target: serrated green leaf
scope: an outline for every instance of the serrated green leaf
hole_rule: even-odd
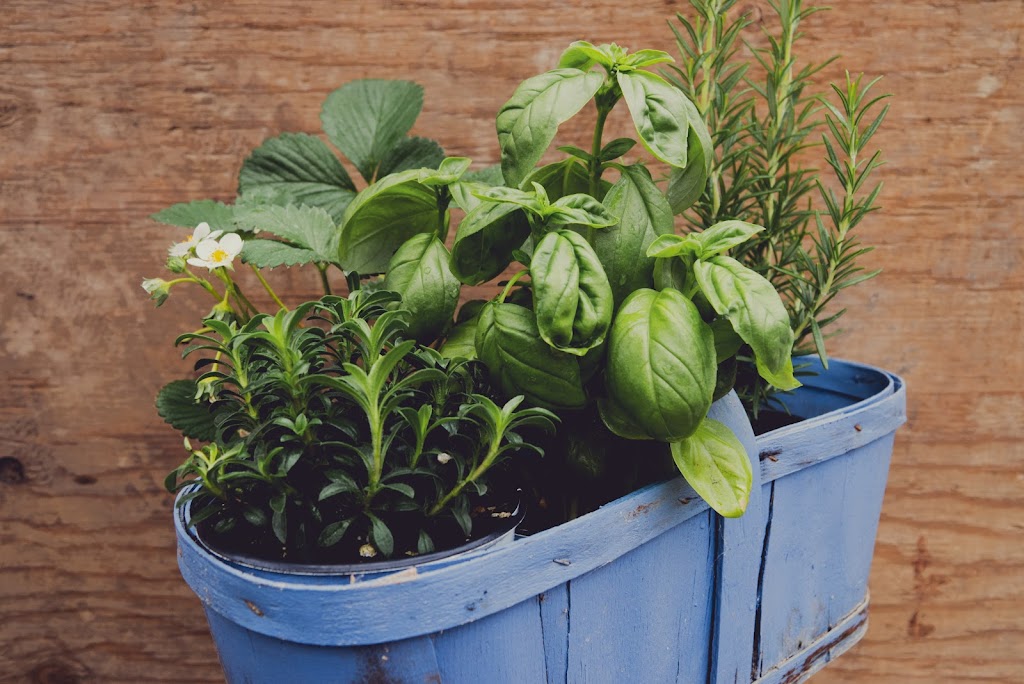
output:
[[[194,401],[197,390],[196,382],[189,380],[177,380],[167,384],[159,392],[156,399],[156,407],[159,415],[169,424],[187,437],[202,441],[212,441],[216,435],[216,427],[213,414],[208,403]]]
[[[377,176],[381,163],[410,130],[423,106],[423,88],[409,81],[364,79],[348,83],[331,93],[324,102],[321,113],[323,129],[329,138],[357,168],[363,178],[370,184]]]
[[[720,422],[706,418],[692,435],[682,441],[671,444],[672,456],[680,472],[693,489],[717,512],[724,517],[735,518],[743,514],[747,507],[752,486],[752,467],[748,456],[742,444],[729,428]]]
[[[585,72],[571,68],[564,68],[538,75],[523,82],[499,112],[496,123],[500,149],[503,177],[510,186],[517,187],[540,159],[554,138],[559,125],[575,115],[595,94],[603,82],[603,76],[596,72]]]
[[[272,240],[255,239],[246,241],[243,246],[241,257],[244,262],[260,268],[273,268],[283,266],[296,266],[318,261],[318,254],[311,250],[291,246],[283,242]]]
[[[297,204],[320,207],[327,211],[335,222],[339,221],[347,205],[355,195],[355,186],[335,155],[324,142],[313,136],[302,133],[285,133],[277,137],[268,139],[244,161],[239,176],[239,194],[259,193],[280,205]]]
[[[208,199],[176,204],[152,215],[151,218],[157,222],[191,229],[204,222],[208,223],[212,231],[234,232],[236,229],[233,221],[234,217],[234,208],[221,202]]]
[[[409,137],[403,139],[394,146],[383,159],[380,165],[378,176],[383,177],[390,174],[413,169],[427,168],[436,169],[445,157],[444,151],[440,144],[431,139],[420,137]]]
[[[318,207],[293,205],[284,207],[272,205],[262,205],[239,210],[236,220],[243,226],[275,235],[300,248],[310,250],[316,255],[315,260],[326,263],[337,263],[338,231],[333,220],[326,210]]]

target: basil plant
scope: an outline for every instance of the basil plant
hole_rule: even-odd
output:
[[[793,335],[785,307],[770,282],[727,254],[762,230],[759,226],[730,219],[686,235],[675,234],[674,219],[701,195],[715,154],[706,124],[690,99],[650,68],[673,61],[668,53],[578,42],[568,46],[555,69],[523,81],[496,116],[501,167],[470,171],[470,159],[421,154],[428,146],[405,137],[421,103],[418,91],[382,81],[351,84],[329,97],[322,116],[328,136],[350,158],[369,184],[357,192],[325,144],[310,136],[287,134],[263,144],[243,166],[240,199],[230,210],[230,229],[246,238],[241,258],[259,267],[316,263],[329,293],[328,267],[400,294],[412,337],[448,358],[481,362],[501,398],[524,397],[526,404],[556,412],[562,420],[558,431],[573,430],[574,416],[592,414],[604,435],[658,445],[698,493],[722,516],[740,516],[748,503],[752,477],[748,458],[738,439],[725,426],[706,417],[712,402],[732,390],[738,356],[753,358],[763,380],[782,391],[798,387],[791,360]],[[563,158],[539,167],[561,125],[590,105],[597,111],[590,149],[562,145]],[[604,141],[605,123],[621,103],[632,120],[637,137]],[[458,305],[462,286],[477,286],[501,278],[495,298]],[[667,181],[659,185],[645,160],[667,169]],[[453,208],[463,214],[452,235]]]

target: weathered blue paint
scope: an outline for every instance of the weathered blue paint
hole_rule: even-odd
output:
[[[787,401],[793,411],[810,419],[753,439],[735,396],[716,404],[713,411],[742,437],[760,478],[746,517],[723,522],[679,479],[629,494],[580,519],[499,548],[477,551],[381,576],[311,576],[264,572],[227,563],[203,552],[178,519],[179,563],[184,577],[204,604],[229,682],[443,682],[531,683],[536,682],[764,682],[800,681],[863,635],[867,577],[893,434],[906,417],[903,383],[886,372],[833,360],[830,371],[810,378]]]

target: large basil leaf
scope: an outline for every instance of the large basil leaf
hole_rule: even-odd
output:
[[[326,99],[320,112],[323,129],[332,142],[354,163],[362,177],[369,183],[376,177],[380,164],[411,128],[422,108],[424,91],[421,86],[407,81],[364,79],[348,83],[333,92]]]
[[[659,291],[641,288],[625,299],[615,318],[609,335],[606,368],[606,384],[609,400],[601,409],[608,428],[626,437],[637,437],[636,430],[648,438],[671,442],[689,437],[705,417],[710,406],[715,385],[716,358],[712,331],[702,320],[694,304],[675,289]],[[636,427],[633,431],[623,429],[622,422]],[[625,420],[612,420],[614,415],[620,415]]]
[[[547,234],[536,247],[531,262],[530,269],[537,325],[543,339],[554,348],[581,356],[602,343],[611,324],[613,309],[613,296],[605,272],[597,255],[585,238],[569,230],[559,230]]]
[[[752,470],[749,458],[742,444],[728,427],[717,421],[705,418],[691,436],[671,445],[672,456],[678,468],[691,487],[720,515],[732,518],[742,516],[747,507],[752,486]]]
[[[783,390],[791,390],[801,385],[794,377],[791,355],[794,339],[787,311],[780,297],[768,280],[730,257],[719,255],[706,260],[698,260],[694,265],[694,273],[701,291],[718,314],[727,317],[738,335],[753,349],[757,368],[760,376],[777,388]]]
[[[236,210],[236,221],[241,228],[258,231],[276,236],[286,241],[275,254],[270,240],[257,240],[258,246],[243,252],[243,256],[254,265],[279,265],[271,262],[278,260],[281,264],[295,265],[299,252],[283,249],[289,245],[311,252],[314,257],[308,260],[323,263],[338,263],[338,231],[333,220],[326,210],[318,207],[298,205],[283,206],[271,205],[255,205]]]
[[[461,282],[471,285],[479,284],[494,278],[506,268],[512,259],[512,252],[520,247],[530,235],[530,227],[523,209],[515,204],[486,202],[477,199],[478,204],[465,216],[458,228],[452,248],[451,265],[452,271]],[[461,201],[469,205],[468,193],[461,193]]]
[[[660,235],[673,232],[673,216],[667,202],[644,166],[635,165],[620,167],[621,176],[606,195],[603,203],[612,215],[618,218],[618,225],[595,233],[593,237],[593,247],[603,265],[613,292],[614,301],[618,304],[630,293],[640,288],[650,288],[653,284],[654,259],[646,256],[647,247]]]
[[[414,169],[387,176],[360,192],[353,200],[346,211],[341,228],[340,261],[345,271],[355,271],[365,275],[383,272],[392,256],[405,241],[419,233],[439,233],[440,225],[437,193],[420,182],[421,170]]]
[[[503,176],[508,185],[517,187],[530,172],[553,140],[559,125],[573,116],[591,99],[602,85],[603,77],[599,72],[586,72],[571,68],[562,68],[529,78],[520,85],[500,111],[496,120]]]
[[[678,168],[686,168],[690,123],[686,105],[687,98],[681,91],[657,75],[646,71],[633,71],[617,73],[617,79],[643,145],[658,159]]]
[[[554,349],[541,339],[533,311],[511,303],[491,302],[481,312],[476,334],[476,346],[479,359],[486,365],[492,376],[507,396],[522,394],[533,404],[551,409],[569,409],[582,407],[586,399],[582,386],[578,357]]]
[[[335,155],[326,144],[316,137],[301,133],[286,133],[265,141],[244,161],[239,174],[239,194],[246,194],[254,191],[274,197],[276,203],[309,205],[324,208],[337,224],[356,191],[351,179]]]
[[[461,284],[450,271],[448,251],[435,233],[422,233],[412,237],[401,246],[390,261],[383,287],[402,296],[402,308],[410,311],[408,334],[423,343],[433,340],[452,321],[458,302]]]

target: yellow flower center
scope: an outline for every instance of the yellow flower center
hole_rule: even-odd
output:
[[[190,243],[193,242],[193,238],[194,236],[190,234],[191,235],[188,235],[185,241],[186,243]]]
[[[210,257],[213,262],[218,263],[229,260],[229,254],[223,250],[219,249],[213,252]]]

